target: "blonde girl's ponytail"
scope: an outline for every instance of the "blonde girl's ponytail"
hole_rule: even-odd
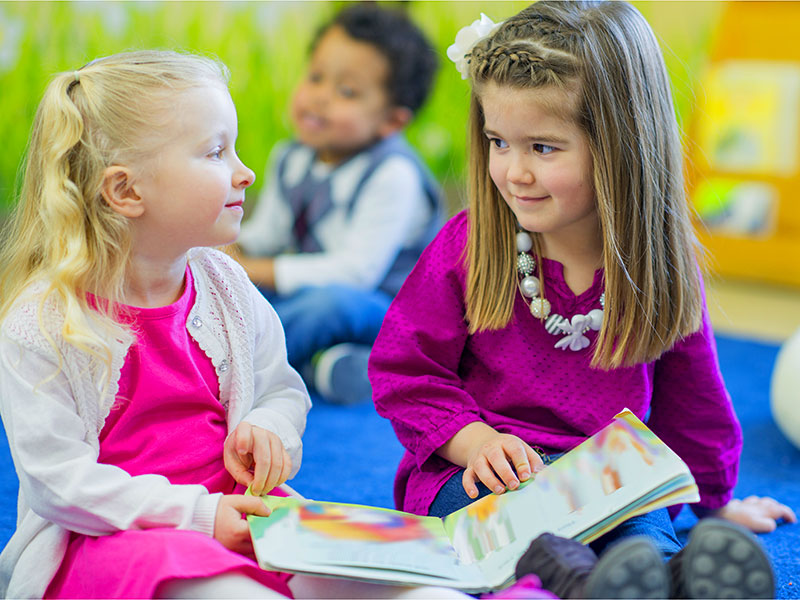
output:
[[[18,202],[7,223],[0,247],[0,320],[5,319],[24,290],[33,283],[44,282],[46,290],[39,302],[40,328],[55,343],[42,318],[47,304],[54,301],[64,319],[59,334],[65,342],[90,354],[110,376],[112,341],[130,336],[118,313],[132,244],[128,220],[110,208],[100,193],[106,168],[115,164],[140,165],[168,142],[160,133],[169,121],[176,93],[211,83],[227,86],[227,68],[214,59],[168,51],[139,51],[119,54],[96,60],[78,70],[57,74],[46,89],[35,116],[27,151]],[[105,300],[94,308],[89,306],[88,292]]]
[[[76,90],[77,85],[90,86],[90,78],[86,76],[81,84],[72,72],[56,75],[46,89],[35,116],[27,151],[19,203],[10,219],[10,229],[5,236],[0,261],[2,266],[0,318],[4,317],[23,289],[38,280],[48,284],[39,300],[39,327],[56,347],[44,317],[46,303],[56,301],[63,316],[61,334],[66,342],[92,355],[100,364],[111,367],[111,350],[107,335],[126,336],[116,321],[112,304],[105,305],[99,313],[89,309],[86,292],[91,291],[118,297],[114,291],[97,286],[100,274],[109,275],[108,261],[97,260],[113,251],[122,251],[125,261],[128,254],[119,246],[111,245],[98,253],[98,242],[107,243],[110,223],[98,223],[99,213],[104,213],[103,219],[125,227],[123,220],[100,201],[100,187],[106,162],[86,134],[87,106],[79,107],[74,98],[80,93],[83,97],[83,104],[88,105],[85,90]]]

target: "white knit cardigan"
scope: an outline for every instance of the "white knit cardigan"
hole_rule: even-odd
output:
[[[102,373],[92,366],[88,355],[65,343],[60,333],[63,317],[55,301],[48,301],[40,321],[36,294],[44,290],[44,284],[33,287],[5,319],[0,330],[0,410],[20,484],[17,529],[0,556],[0,591],[4,596],[41,598],[64,557],[70,531],[97,536],[124,530],[157,527],[192,529],[211,535],[219,494],[209,494],[202,485],[171,485],[166,478],[156,475],[131,476],[118,467],[98,463],[99,434],[116,396],[121,369],[131,341],[116,340],[112,360],[112,383],[103,395]],[[229,433],[242,419],[278,434],[291,458],[294,476],[301,463],[302,437],[310,401],[302,380],[288,364],[282,327],[273,309],[251,283],[239,265],[222,252],[199,247],[188,254],[197,298],[187,320],[187,330],[213,362],[219,380],[220,400],[226,408]],[[64,359],[60,362],[47,336],[54,341]]]

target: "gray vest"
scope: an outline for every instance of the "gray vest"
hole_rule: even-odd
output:
[[[378,289],[394,296],[412,269],[423,250],[432,241],[442,224],[442,200],[438,185],[428,169],[403,138],[398,133],[382,140],[357,156],[368,155],[368,165],[350,197],[347,207],[348,218],[351,214],[363,187],[379,166],[392,156],[403,156],[411,160],[418,168],[431,209],[432,217],[424,234],[412,247],[401,249]],[[310,173],[314,161],[309,162],[308,170],[296,185],[287,186],[285,174],[289,157],[299,144],[293,142],[278,164],[277,173],[281,193],[288,201],[294,217],[293,236],[296,247],[301,252],[319,252],[323,249],[314,235],[314,226],[332,209],[331,188],[331,176],[348,161],[339,165],[328,175],[319,179],[311,178]]]

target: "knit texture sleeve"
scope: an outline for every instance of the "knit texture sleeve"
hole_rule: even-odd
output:
[[[94,437],[93,420],[79,413],[80,398],[75,397],[75,379],[68,378],[70,356],[64,357],[62,370],[49,352],[41,352],[9,337],[5,328],[0,341],[0,409],[20,486],[20,517],[26,516],[24,507],[29,506],[38,515],[66,529],[88,535],[104,535],[127,529],[143,529],[157,527],[191,528],[195,506],[199,497],[209,493],[202,485],[172,485],[164,476],[149,474],[132,476],[119,467],[98,462],[98,449],[90,442]]]
[[[302,454],[302,437],[310,404],[306,388],[297,372],[288,364],[283,329],[274,310],[250,281],[241,266],[229,256],[216,250],[205,248],[195,248],[190,255],[199,268],[194,272],[204,294],[198,293],[197,305],[207,299],[203,312],[204,330],[214,334],[211,338],[196,337],[200,347],[206,349],[221,376],[221,402],[228,407],[228,423],[230,432],[243,420],[273,432],[280,438],[293,463],[292,476],[300,466]],[[228,353],[214,351],[221,341],[228,346]]]
[[[279,318],[272,307],[252,285],[251,292],[255,306],[256,335],[254,359],[254,398],[253,407],[242,419],[273,432],[279,437],[292,462],[290,477],[294,477],[300,468],[302,457],[302,436],[305,430],[307,414],[311,407],[311,402],[304,383],[298,373],[288,364],[284,333]]]
[[[719,367],[716,346],[707,309],[704,302],[703,322],[700,330],[682,340],[658,360],[655,367],[653,398],[648,426],[687,463],[697,483],[701,497],[699,506],[708,509],[715,509],[725,505],[731,498],[737,479],[742,443],[742,433]]]
[[[480,419],[477,403],[463,388],[459,367],[468,332],[465,320],[464,288],[466,276],[463,261],[467,227],[466,213],[462,212],[449,221],[425,251],[393,302],[386,316],[370,357],[369,372],[377,412],[391,422],[399,440],[414,457],[417,465],[421,467],[435,451],[466,425]]]

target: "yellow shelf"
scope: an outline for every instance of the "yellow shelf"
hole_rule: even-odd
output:
[[[702,202],[703,187],[714,190],[707,198],[723,198],[734,185],[753,184],[770,193],[762,205],[771,207],[762,233],[750,237],[715,231],[712,225],[698,224],[698,236],[708,251],[710,268],[722,276],[800,286],[800,44],[796,43],[796,26],[800,21],[800,2],[750,2],[734,1],[726,3],[710,51],[708,73],[697,88],[697,101],[688,121],[687,184],[690,197],[698,209],[710,206]],[[721,199],[719,206],[731,206]],[[747,155],[748,148],[753,148],[752,156]],[[775,74],[771,81],[767,72]]]
[[[749,280],[791,285],[800,287],[800,238],[773,236],[766,239],[735,237],[699,232],[698,237],[708,253],[708,265],[713,272],[723,276]]]

